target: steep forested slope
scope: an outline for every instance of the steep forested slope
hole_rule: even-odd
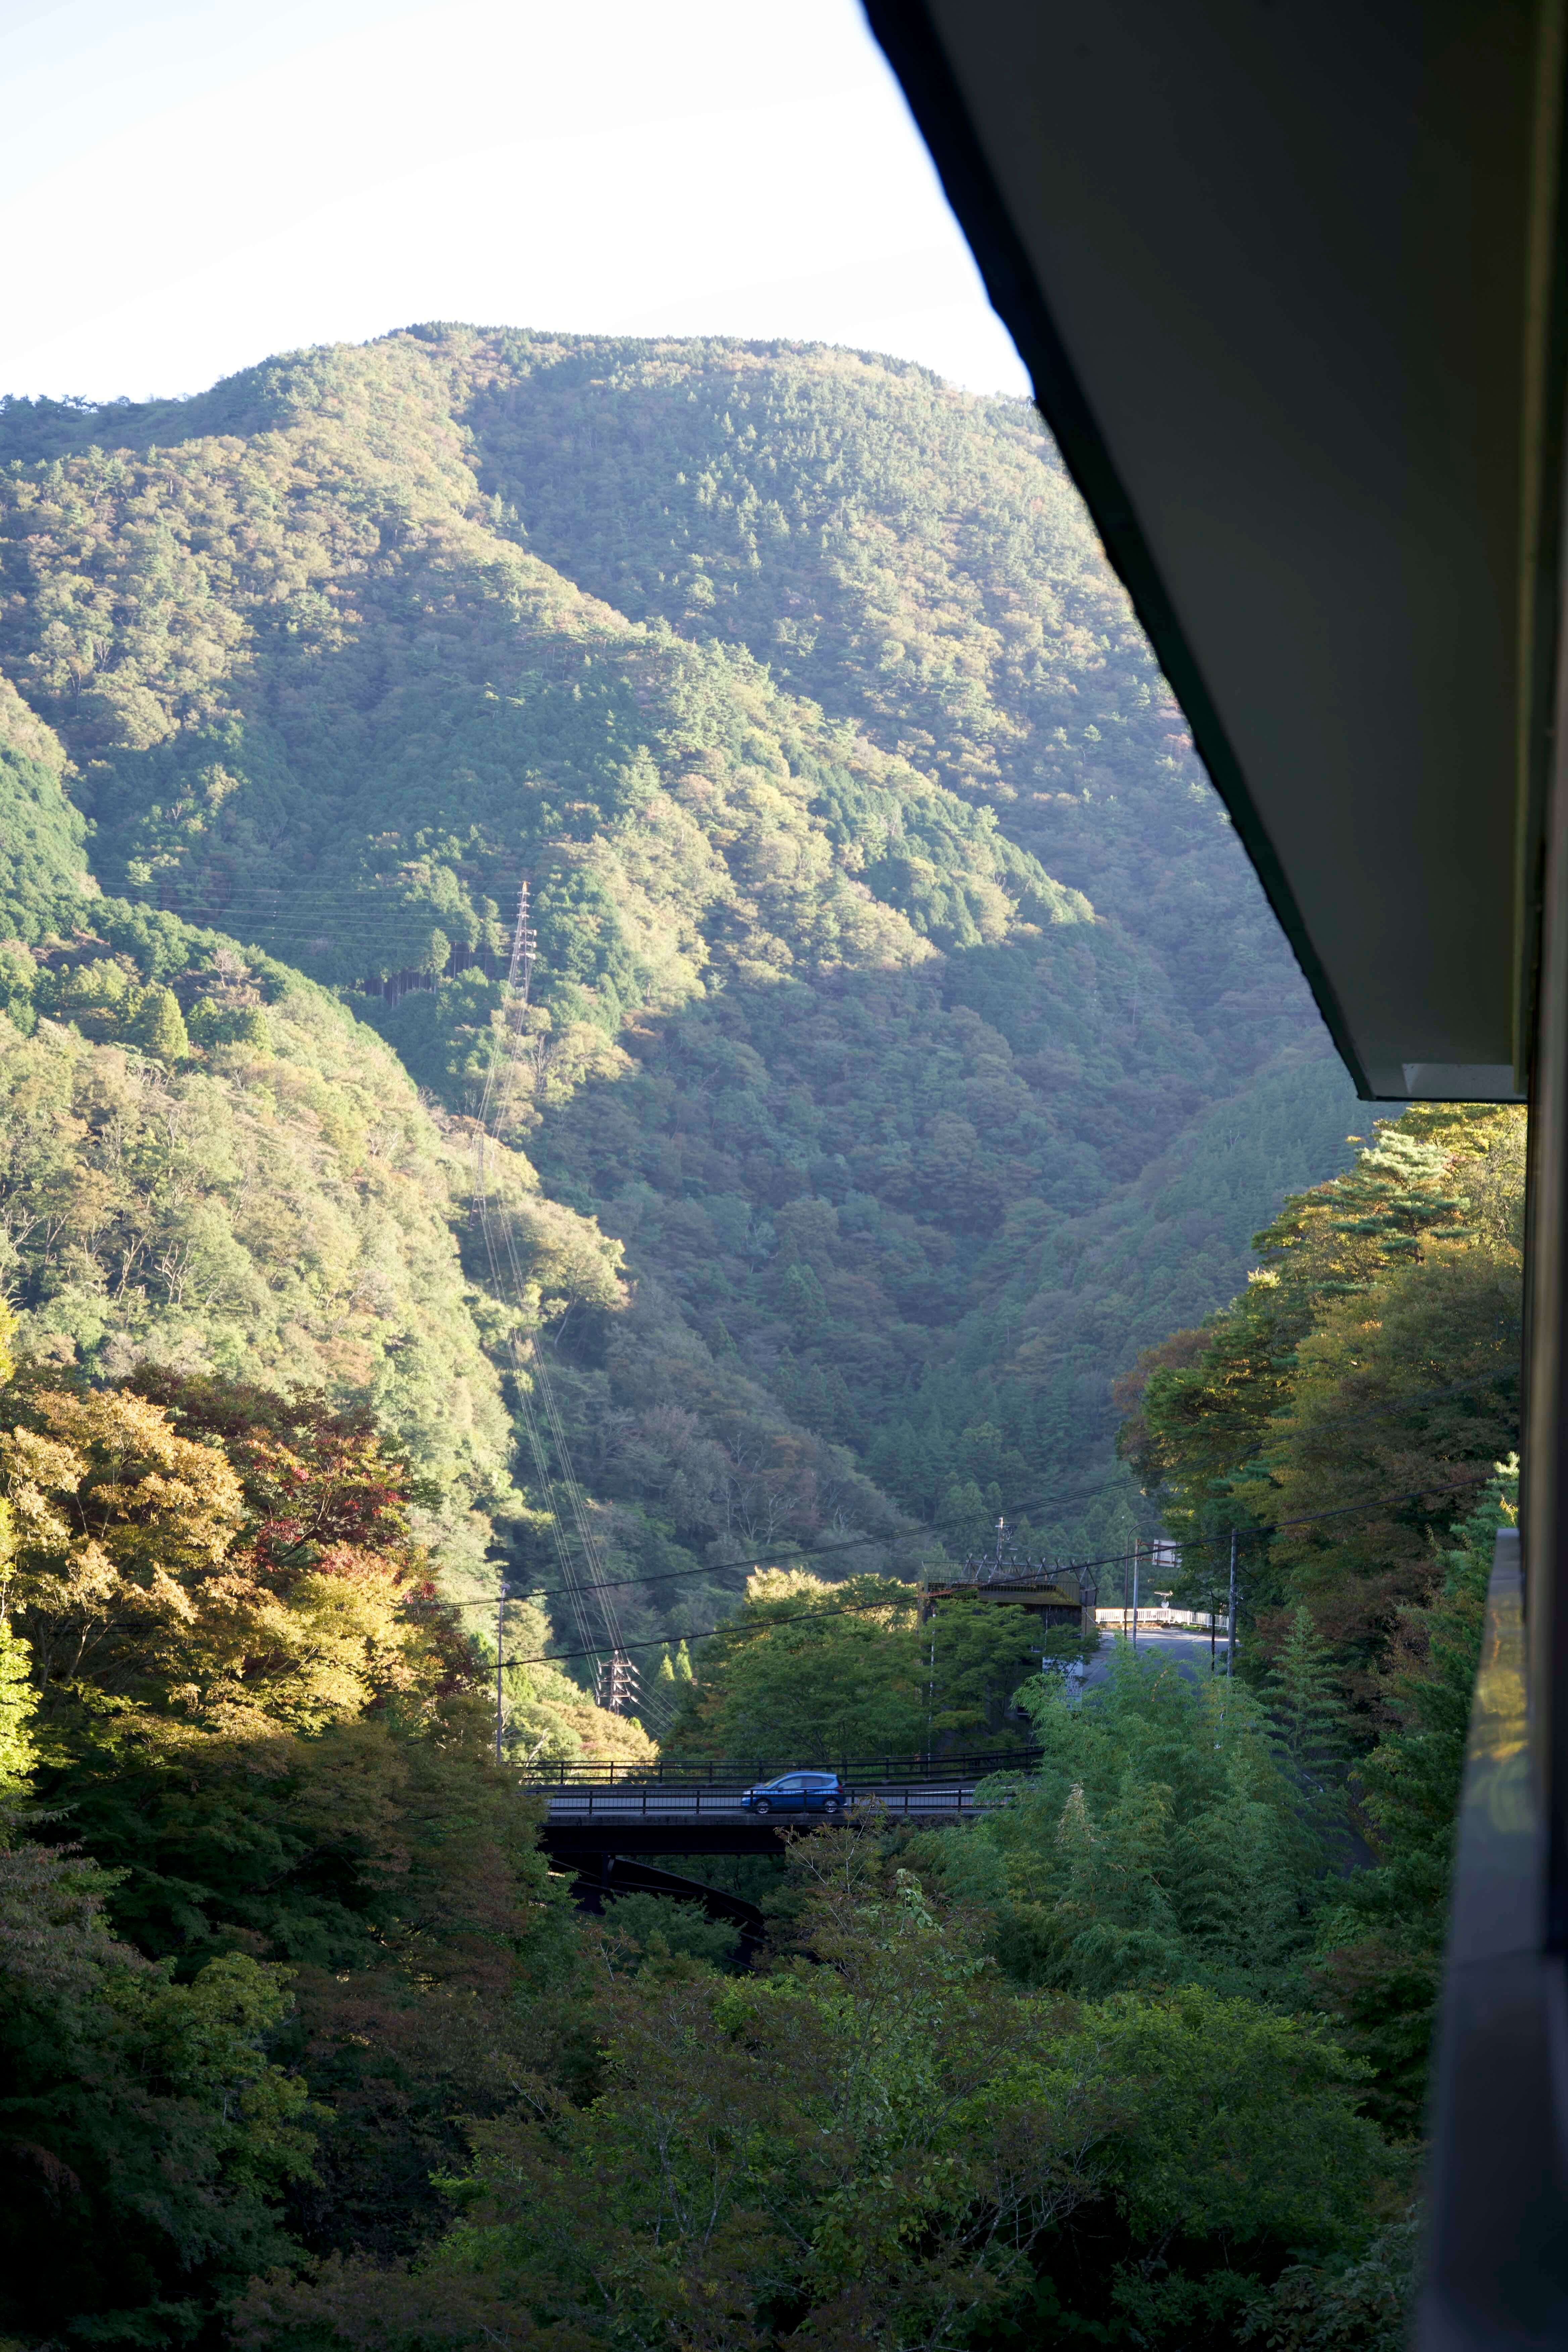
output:
[[[684,635],[747,646],[777,678],[970,800],[993,806],[1005,833],[1137,935],[1179,983],[1184,1013],[1207,1034],[1224,1022],[1226,1055],[1255,1051],[1305,1017],[1303,992],[1193,753],[1190,739],[1058,456],[1030,407],[958,395],[919,367],[866,355],[777,346],[664,345],[507,337],[472,364],[479,393],[465,412],[499,523],[583,585],[638,619],[662,618]]]
[[[1322,1048],[1308,998],[1053,454],[1026,409],[955,395],[921,371],[840,352],[721,345],[616,345],[432,329],[270,363],[189,403],[92,412],[8,403],[0,436],[0,664],[26,709],[63,740],[98,888],[244,941],[341,994],[395,1049],[455,1136],[480,1107],[518,879],[531,877],[542,958],[507,1137],[537,1166],[547,1195],[624,1244],[631,1304],[583,1282],[552,1290],[567,1410],[612,1550],[634,1579],[837,1527],[886,1534],[889,1510],[858,1469],[960,1541],[999,1497],[1065,1542],[1104,1540],[1127,1504],[1110,1459],[1109,1381],[1142,1345],[1226,1296],[1281,1192],[1337,1166],[1349,1089]],[[77,839],[59,812],[57,898],[17,929],[34,941],[58,928]]]

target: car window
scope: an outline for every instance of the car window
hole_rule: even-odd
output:
[[[781,1792],[795,1792],[803,1790],[806,1784],[805,1776],[797,1774],[784,1777],[775,1785]]]

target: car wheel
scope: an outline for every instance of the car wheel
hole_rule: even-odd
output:
[[[835,1816],[840,1813],[842,1810],[841,1801],[836,1798],[829,1798],[825,1801],[823,1808],[825,1814],[831,1816]]]
[[[751,1809],[755,1812],[761,1814],[768,1814],[772,1809],[769,1801],[765,1799],[755,1799]]]

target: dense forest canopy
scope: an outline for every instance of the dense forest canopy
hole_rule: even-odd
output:
[[[1445,1925],[1447,1871],[1496,1513],[1486,1496],[1500,1494],[1511,1517],[1520,1428],[1526,1116],[1516,1108],[1429,1105],[1380,1124],[1348,1171],[1288,1202],[1258,1240],[1262,1262],[1243,1293],[1198,1328],[1173,1332],[1123,1377],[1121,1446],[1183,1543],[1184,1597],[1212,1608],[1225,1594],[1227,1558],[1237,1558],[1254,1679],[1310,1630],[1323,1664],[1317,1775],[1331,1782],[1349,1770],[1357,1826],[1377,1864],[1351,1874],[1318,1939],[1321,2000],[1351,2047],[1375,2069],[1371,2099],[1381,2116],[1406,2131],[1418,2128]]]
[[[1349,1140],[1350,1085],[1037,417],[874,354],[783,345],[602,341],[437,326],[276,360],[184,403],[0,403],[0,2352],[994,2352],[1026,2338],[1176,2352],[1399,2352],[1416,2228],[1417,2152],[1455,1805],[1492,1538],[1515,1510],[1522,1117],[1422,1107]],[[901,1754],[983,1759],[980,1805],[935,1831],[865,1808],[781,1855],[666,1855],[682,1895],[595,1888],[586,1922],[541,1844],[536,1768],[648,1766]],[[931,1574],[992,1536],[999,1513],[1025,1549],[1115,1560],[1160,1528],[1179,1542],[1178,1598],[1210,1610],[1239,1570],[1237,1672],[1213,1676],[963,1595],[928,1606]],[[617,1643],[641,1665],[637,1707],[600,1706],[594,1667]],[[538,956],[513,966],[523,884]]]
[[[1247,1239],[1286,1192],[1338,1166],[1350,1098],[1302,985],[1052,448],[1026,407],[957,394],[918,367],[826,349],[552,339],[439,327],[273,362],[189,402],[94,410],[10,401],[0,418],[0,663],[16,696],[5,777],[18,819],[47,836],[47,884],[13,919],[37,942],[81,888],[221,934],[331,990],[392,1045],[437,1122],[472,1119],[485,1097],[519,879],[529,877],[541,952],[506,1139],[539,1171],[540,1195],[620,1245],[631,1286],[613,1311],[601,1280],[552,1294],[563,1410],[616,1571],[628,1580],[734,1558],[760,1537],[888,1532],[890,1506],[962,1548],[1003,1506],[1053,1549],[1111,1550],[1149,1520],[1113,1452],[1110,1383],[1144,1345],[1216,1306],[1246,1269]],[[677,1612],[628,1598],[641,1632],[708,1625],[731,1579]],[[764,1465],[737,1517],[741,1459]]]

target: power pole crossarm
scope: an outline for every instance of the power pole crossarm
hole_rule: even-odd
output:
[[[508,971],[508,987],[521,992],[523,1003],[527,1002],[537,950],[536,935],[530,925],[530,896],[528,880],[521,881]]]
[[[632,1715],[643,1703],[637,1669],[623,1652],[616,1650],[607,1661],[599,1661],[595,1675],[595,1693],[597,1704],[606,1711]]]

